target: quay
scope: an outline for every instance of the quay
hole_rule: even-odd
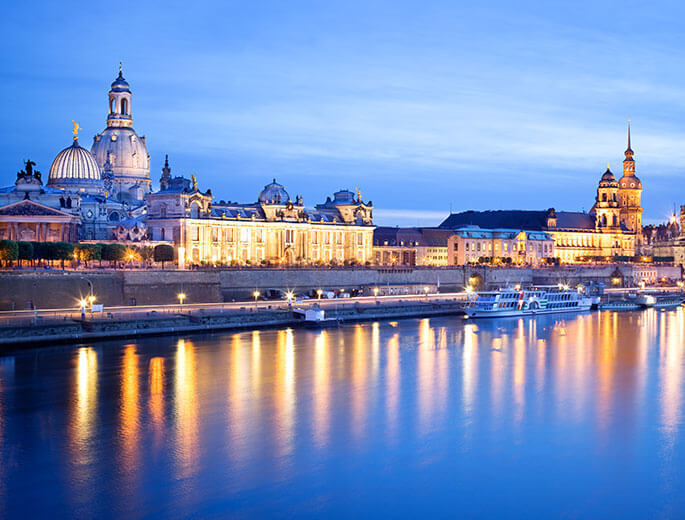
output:
[[[290,305],[284,301],[268,301],[215,304],[183,304],[155,306],[127,306],[107,308],[102,312],[81,311],[72,309],[58,309],[39,311],[16,311],[0,312],[0,351],[5,351],[42,345],[106,340],[115,338],[270,327],[297,327],[304,323],[293,314],[293,308],[304,309],[318,306],[325,310],[327,318],[335,319],[339,323],[384,319],[392,319],[446,315],[462,315],[467,293],[440,293],[442,294],[365,297],[325,300],[308,300]]]

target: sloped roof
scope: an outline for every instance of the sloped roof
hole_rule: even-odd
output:
[[[0,216],[42,216],[59,217],[71,219],[76,218],[71,214],[60,211],[38,203],[31,200],[23,200],[5,206],[0,208]]]
[[[463,228],[470,225],[474,225],[484,229],[517,229],[535,231],[547,230],[548,210],[524,210],[470,211],[450,214],[438,227],[445,229],[452,229]],[[568,212],[560,211],[556,212],[557,220],[557,228],[566,229],[576,229],[593,230],[595,226],[594,218],[589,214],[582,212]]]

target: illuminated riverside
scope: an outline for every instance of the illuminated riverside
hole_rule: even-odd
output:
[[[448,511],[465,516],[525,517],[681,517],[685,513],[683,412],[685,315],[682,308],[667,311],[605,312],[504,319],[475,323],[454,316],[347,325],[322,331],[287,329],[144,339],[32,351],[0,358],[0,517],[174,517],[372,515],[434,515]]]

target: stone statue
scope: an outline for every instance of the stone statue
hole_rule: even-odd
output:
[[[360,191],[359,188],[356,188],[357,200],[358,198],[358,203],[361,203],[362,201],[362,196]]]
[[[33,176],[33,166],[35,166],[37,164],[29,159],[25,163],[26,168],[26,172],[25,174],[29,176]]]
[[[196,176],[193,174],[191,174],[192,189],[194,190],[198,190],[198,186]]]

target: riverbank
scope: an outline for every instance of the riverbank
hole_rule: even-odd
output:
[[[26,318],[23,322],[0,326],[0,351],[9,351],[19,348],[29,348],[35,346],[99,341],[119,338],[203,332],[279,327],[303,327],[303,321],[295,318],[292,310],[285,304],[256,308],[248,305],[238,308],[195,308],[184,312],[176,309],[167,312],[147,311],[124,317],[124,313],[110,313],[100,316],[87,313],[85,319],[71,314],[38,319]],[[414,301],[399,301],[385,302],[376,300],[330,305],[326,312],[326,318],[334,318],[338,323],[449,315],[462,315],[464,302],[456,298],[446,300]],[[297,308],[310,307],[314,304],[308,304]]]
[[[467,284],[479,289],[489,289],[516,284],[524,286],[566,284],[573,287],[580,283],[603,282],[607,287],[635,286],[646,277],[646,270],[650,270],[652,280],[681,280],[680,267],[616,264],[592,266],[563,266],[539,268],[492,268],[484,266],[457,266],[437,268],[390,267],[313,269],[309,268],[285,269],[241,268],[198,271],[164,270],[0,271],[0,310],[45,309],[71,307],[76,308],[80,299],[93,293],[98,303],[107,307],[118,306],[165,305],[177,303],[179,293],[185,294],[185,303],[220,303],[252,299],[253,291],[260,291],[263,295],[269,288],[300,293],[319,290],[332,290],[361,291],[368,295],[369,288],[387,288],[396,294],[427,286],[442,293],[461,291]]]

